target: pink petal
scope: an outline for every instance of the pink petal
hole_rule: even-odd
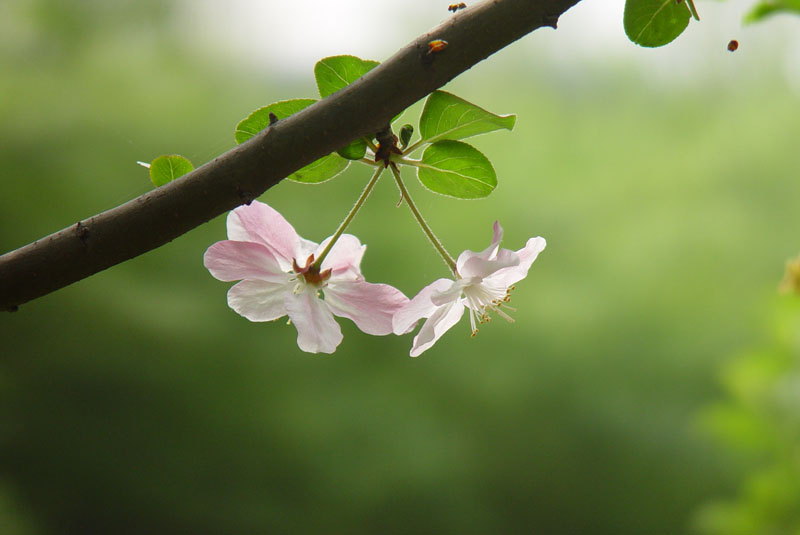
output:
[[[302,351],[313,353],[333,353],[343,338],[340,327],[334,319],[332,314],[326,303],[318,298],[313,288],[307,288],[307,290],[297,294],[290,291],[284,294],[284,301],[288,314],[298,331],[297,344]]]
[[[228,306],[248,320],[256,322],[271,321],[288,314],[284,305],[284,295],[287,291],[287,284],[277,284],[261,281],[245,280],[233,286],[228,292]]]
[[[519,265],[499,270],[485,279],[488,282],[507,287],[525,278],[532,264],[542,250],[543,251],[546,245],[546,240],[541,237],[536,237],[528,240],[525,247],[514,253],[519,259]]]
[[[489,247],[479,253],[470,250],[466,250],[462,252],[457,261],[457,270],[459,274],[465,274],[462,270],[465,263],[471,258],[479,258],[485,260],[493,260],[496,254],[503,235],[503,230],[498,221],[495,221],[493,228],[493,236],[492,241]]]
[[[367,245],[362,245],[357,237],[347,234],[343,234],[334,245],[329,253],[323,261],[321,270],[332,269],[332,278],[343,278],[347,280],[358,280],[362,278],[360,268],[360,264]],[[318,248],[316,255],[320,254],[331,238],[327,238]]]
[[[274,256],[266,247],[258,243],[225,240],[216,243],[209,247],[204,255],[204,264],[214,277],[223,281],[229,281],[249,279],[276,282],[285,281],[288,276],[281,268]]]
[[[386,335],[392,333],[392,318],[399,308],[409,302],[408,298],[400,291],[386,284],[374,284],[361,281],[344,281],[330,284],[324,289],[325,301],[336,316],[345,317],[352,320],[363,332],[373,335]]]
[[[425,322],[417,335],[414,339],[414,343],[410,352],[410,356],[414,357],[418,356],[429,348],[448,330],[459,321],[463,314],[464,310],[464,305],[461,298],[448,304],[438,308],[434,314]]]
[[[418,294],[396,312],[393,318],[393,333],[400,335],[410,331],[421,318],[427,318],[432,316],[438,307],[431,300],[433,295],[445,292],[456,284],[454,280],[442,278],[435,281],[421,290]]]
[[[229,240],[256,242],[266,246],[285,265],[291,265],[291,260],[302,256],[303,245],[310,243],[300,238],[290,223],[278,212],[266,204],[254,200],[250,205],[243,205],[230,212],[227,219],[227,231]],[[307,257],[314,248],[305,255]]]

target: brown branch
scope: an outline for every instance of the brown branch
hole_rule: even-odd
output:
[[[355,83],[286,119],[282,119],[249,141],[225,153],[181,178],[117,207],[84,220],[0,257],[0,310],[16,310],[19,305],[158,247],[219,215],[255,198],[296,170],[357,138],[379,132],[389,119],[490,55],[539,27],[555,27],[558,16],[581,0],[486,0],[452,15],[437,27],[416,39]],[[447,41],[448,47],[430,54],[428,43],[435,39]]]

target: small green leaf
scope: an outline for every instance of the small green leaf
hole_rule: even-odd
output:
[[[358,160],[364,157],[366,153],[367,145],[365,138],[360,138],[340,149],[336,151],[338,155],[349,160]]]
[[[443,140],[430,145],[424,152],[417,169],[419,179],[425,187],[435,192],[462,199],[472,199],[486,197],[493,191],[497,184],[495,171],[487,158],[480,152],[472,146],[462,142],[449,140]]]
[[[352,83],[379,64],[377,61],[367,60],[363,60],[357,57],[349,55],[344,55],[340,56],[334,56],[325,58],[317,62],[314,68],[315,77],[320,95],[323,98],[339,90]]]
[[[293,99],[291,100],[280,101],[258,109],[252,112],[249,116],[238,123],[235,132],[235,136],[236,142],[240,144],[248,140],[270,125],[269,113],[274,113],[278,120],[283,119],[313,104],[317,100],[313,99]]]
[[[414,129],[411,124],[406,124],[401,128],[399,138],[400,138],[401,148],[404,150],[408,145],[413,134]]]
[[[623,21],[625,32],[629,39],[634,43],[644,47],[658,47],[668,44],[680,35],[687,27],[691,16],[691,12],[687,5],[687,1],[665,0],[626,0]]]
[[[346,169],[350,162],[348,159],[341,158],[337,154],[332,153],[317,160],[286,177],[290,180],[303,183],[320,183],[335,177]]]
[[[422,140],[432,143],[442,140],[456,140],[505,128],[511,130],[515,124],[516,116],[512,115],[499,116],[489,112],[454,95],[443,91],[435,91],[427,98],[420,120],[420,133]]]
[[[154,159],[150,164],[149,173],[151,181],[155,186],[160,187],[173,180],[188,173],[194,169],[192,163],[187,159],[179,155],[163,155]]]
[[[775,14],[786,13],[800,15],[800,0],[761,0],[745,17],[743,22],[750,23],[759,21],[767,17]]]
[[[317,100],[311,99],[292,99],[271,104],[256,110],[238,124],[235,133],[236,143],[242,143],[248,140],[270,125],[270,112],[281,120],[313,104]],[[332,153],[317,160],[286,177],[294,181],[306,183],[319,183],[331,179],[343,171],[349,164],[349,160],[344,159]]]

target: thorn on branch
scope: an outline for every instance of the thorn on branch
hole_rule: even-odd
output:
[[[559,17],[554,15],[545,15],[543,19],[543,26],[547,26],[553,28],[554,30],[557,29],[557,24]]]
[[[273,112],[269,112],[269,125],[271,126],[278,122],[279,119],[278,118]]]

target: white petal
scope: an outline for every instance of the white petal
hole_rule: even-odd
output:
[[[275,320],[287,314],[284,304],[284,294],[291,289],[284,284],[277,284],[261,281],[255,281],[245,280],[233,286],[227,293],[229,307],[252,322],[258,322]]]
[[[520,261],[516,253],[507,249],[501,249],[493,259],[485,259],[477,255],[467,258],[459,269],[459,274],[463,277],[473,277],[484,278],[501,269],[518,265]]]
[[[215,278],[224,281],[242,280],[246,279],[268,281],[277,283],[286,280],[288,276],[282,269],[272,253],[264,246],[258,243],[226,240],[215,243],[209,247],[204,255],[204,265]]]
[[[496,256],[500,241],[502,240],[503,230],[498,221],[495,221],[493,228],[493,237],[490,246],[486,249],[478,253],[468,250],[463,251],[459,256],[457,262],[457,269],[458,273],[464,275],[463,266],[470,258],[479,258],[485,260],[493,260]]]
[[[546,243],[545,239],[541,237],[536,237],[528,240],[525,247],[515,253],[520,259],[519,265],[499,270],[490,276],[486,278],[487,282],[507,287],[525,278],[532,264],[540,252],[544,250]]]
[[[386,335],[392,333],[392,318],[399,308],[409,302],[408,298],[400,291],[386,284],[374,284],[361,281],[344,281],[330,284],[324,289],[325,301],[335,315],[351,319],[363,332],[373,335]]]
[[[429,348],[448,330],[459,321],[463,314],[464,310],[463,300],[459,299],[444,306],[438,308],[434,314],[425,322],[417,335],[414,339],[414,343],[410,352],[410,356],[414,357],[418,356]]]
[[[444,292],[452,287],[456,282],[450,279],[439,279],[424,288],[413,298],[396,312],[393,319],[393,332],[398,335],[408,332],[412,329],[421,318],[427,318],[436,312],[437,306],[431,301],[432,295]]]
[[[261,243],[271,250],[283,265],[291,265],[291,260],[296,257],[299,264],[306,259],[301,260],[303,243],[308,241],[300,238],[290,223],[279,213],[268,205],[254,200],[250,205],[243,205],[230,212],[227,219],[227,231],[229,240]]]
[[[288,314],[298,331],[297,344],[302,351],[313,353],[333,353],[343,338],[340,327],[334,319],[332,314],[326,303],[318,298],[313,288],[298,294],[287,292],[284,297],[284,301]]]

